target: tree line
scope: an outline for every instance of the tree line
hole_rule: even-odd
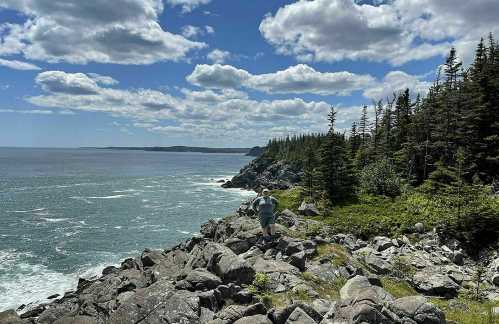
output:
[[[483,38],[477,46],[473,63],[467,68],[459,61],[455,48],[451,49],[434,82],[426,96],[413,97],[409,88],[384,100],[373,102],[372,107],[364,106],[360,119],[352,124],[350,132],[339,132],[336,127],[336,111],[333,107],[328,115],[329,127],[327,134],[310,134],[269,140],[265,155],[277,160],[286,160],[302,168],[305,174],[304,183],[310,196],[321,192],[332,205],[347,200],[358,191],[395,197],[406,187],[423,187],[434,192],[474,184],[492,184],[499,180],[499,45],[491,34],[486,42]]]

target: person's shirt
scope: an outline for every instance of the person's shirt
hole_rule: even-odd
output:
[[[255,199],[252,205],[253,209],[259,213],[261,215],[272,215],[275,210],[277,209],[278,203],[279,203],[277,199],[271,196],[266,197],[262,196]]]

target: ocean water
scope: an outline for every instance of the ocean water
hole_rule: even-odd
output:
[[[0,311],[21,305],[46,301],[46,296],[74,289],[78,278],[95,276],[107,265],[117,264],[126,257],[136,255],[146,248],[165,248],[191,236],[199,231],[200,225],[210,218],[222,217],[233,212],[242,201],[254,195],[254,193],[237,189],[224,189],[215,181],[230,177],[252,159],[243,155],[231,154],[176,153],[82,149],[20,149],[0,148]]]

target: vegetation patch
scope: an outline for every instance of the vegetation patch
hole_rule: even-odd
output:
[[[381,280],[384,289],[394,296],[396,298],[401,298],[403,297],[419,295],[417,291],[404,280],[386,277],[382,277]]]
[[[286,190],[274,190],[270,193],[279,201],[278,211],[283,211],[284,209],[288,209],[293,211],[297,211],[303,199],[304,195],[304,191],[303,187],[299,186],[294,187]]]
[[[492,309],[499,306],[499,302],[489,302],[483,303],[466,299],[460,298],[452,300],[447,300],[434,298],[430,301],[445,312],[446,320],[451,320],[457,323],[474,324],[494,324],[499,323],[499,316],[495,316]]]
[[[325,257],[331,257],[331,261],[333,265],[337,267],[346,265],[350,258],[350,257],[346,249],[342,246],[338,244],[332,243],[334,244],[321,244],[317,246],[317,253],[316,260]]]

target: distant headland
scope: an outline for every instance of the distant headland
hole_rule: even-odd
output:
[[[245,154],[249,156],[259,156],[263,152],[263,148],[258,146],[251,148],[221,148],[201,147],[179,146],[160,147],[156,146],[152,147],[117,147],[112,146],[108,147],[81,147],[84,148],[100,149],[121,150],[138,150],[143,151],[166,152],[185,152],[208,153],[224,153],[241,154]]]

